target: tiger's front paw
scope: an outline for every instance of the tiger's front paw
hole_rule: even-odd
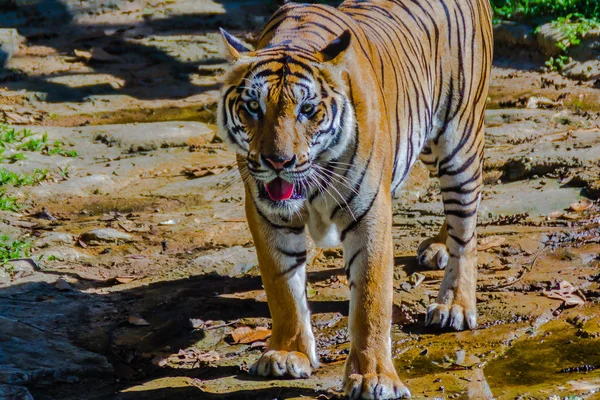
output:
[[[384,373],[376,374],[352,374],[345,379],[344,390],[345,394],[350,400],[359,399],[378,399],[376,400],[410,398],[410,392],[395,374],[388,374]]]
[[[304,354],[296,351],[267,350],[250,369],[250,373],[253,375],[267,377],[275,377],[290,376],[294,378],[308,378],[311,374],[311,364],[308,357]]]
[[[473,305],[461,304],[455,300],[449,304],[441,304],[436,302],[429,305],[427,312],[425,324],[427,326],[435,326],[443,329],[450,328],[458,331],[468,329],[473,329],[477,328],[477,310],[473,301]]]

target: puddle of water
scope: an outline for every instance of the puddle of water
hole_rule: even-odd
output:
[[[544,333],[539,334],[532,338],[520,341],[516,344],[503,356],[490,362],[484,369],[485,375],[491,389],[495,396],[507,396],[538,393],[565,394],[573,394],[580,391],[567,382],[574,380],[595,381],[600,377],[600,369],[587,373],[560,373],[564,368],[576,367],[588,364],[600,367],[600,339],[583,339],[576,336],[576,329],[563,323],[549,323]]]

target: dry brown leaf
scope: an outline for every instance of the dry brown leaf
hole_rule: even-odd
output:
[[[543,291],[542,294],[547,297],[551,299],[555,299],[562,300],[565,306],[570,306],[583,305],[585,302],[585,297],[582,292],[567,281],[563,280],[559,284],[557,289],[553,289],[548,291]]]
[[[217,361],[220,359],[220,355],[215,351],[204,352],[194,347],[187,349],[181,349],[177,354],[173,354],[165,357],[163,356],[157,356],[151,361],[156,365],[163,367],[169,364],[175,364],[181,366],[187,365],[192,367],[199,364],[205,364]]]
[[[252,343],[258,341],[263,341],[271,335],[271,330],[267,328],[263,327],[259,327],[253,328],[246,326],[237,328],[231,333],[234,343],[241,344],[245,344]]]
[[[580,218],[580,215],[576,213],[566,213],[561,216],[561,218],[562,218],[570,220],[575,220]]]
[[[144,319],[138,314],[130,314],[128,318],[128,322],[133,325],[138,326],[146,326],[150,325],[150,323]]]
[[[483,238],[479,241],[478,250],[485,250],[502,245],[506,240],[506,238],[501,236],[491,236]]]
[[[193,152],[198,150],[205,146],[207,144],[207,140],[204,136],[200,136],[198,137],[193,137],[188,139],[188,141],[189,151]]]
[[[554,211],[549,214],[548,217],[552,219],[557,219],[562,217],[564,213],[560,211]]]
[[[570,204],[570,210],[577,212],[581,212],[586,210],[592,207],[594,203],[590,200],[588,199],[584,199],[580,201]]]
[[[133,276],[119,276],[121,277],[116,277],[115,279],[117,282],[122,284],[131,282],[137,278]]]
[[[27,124],[33,122],[31,118],[29,117],[24,116],[14,112],[7,111],[3,111],[3,113],[8,123],[15,124]]]
[[[82,50],[75,49],[74,52],[75,55],[79,58],[83,59],[87,61],[91,59],[92,58],[92,54],[90,52]]]

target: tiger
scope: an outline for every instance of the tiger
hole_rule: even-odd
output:
[[[265,377],[307,378],[319,365],[306,291],[307,233],[319,247],[341,246],[350,294],[348,323],[350,342],[341,389],[349,399],[389,399],[410,397],[410,391],[400,380],[391,356],[391,326],[393,291],[392,199],[398,193],[418,158],[440,182],[445,218],[439,233],[421,244],[417,251],[418,262],[425,267],[445,269],[439,293],[426,310],[425,324],[433,328],[460,330],[477,328],[476,289],[477,272],[476,221],[482,190],[482,163],[484,148],[484,114],[493,52],[491,13],[489,0],[347,0],[337,7],[321,4],[286,4],[273,13],[253,48],[221,28],[224,55],[230,63],[223,79],[217,112],[218,131],[235,152],[238,169],[244,183],[246,216],[255,247],[272,322],[272,334],[266,350],[250,368],[250,373]]]

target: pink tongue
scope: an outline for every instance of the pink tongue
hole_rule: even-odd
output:
[[[267,193],[271,199],[275,201],[286,200],[290,199],[292,197],[294,189],[294,185],[278,177],[273,180],[265,185]]]

